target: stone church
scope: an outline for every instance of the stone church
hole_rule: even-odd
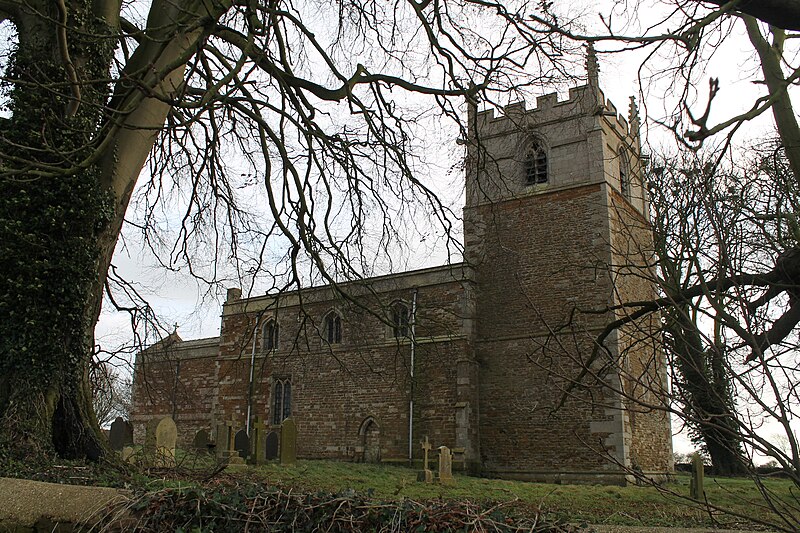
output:
[[[598,88],[596,63],[590,54],[588,84],[571,89],[563,102],[555,93],[539,97],[531,110],[522,102],[509,105],[500,113],[469,108],[464,218],[464,262],[340,284],[246,298],[231,288],[222,310],[220,337],[183,341],[175,334],[139,354],[136,359],[133,422],[138,443],[149,419],[170,414],[179,428],[179,443],[188,444],[199,430],[213,431],[223,419],[248,429],[257,416],[279,431],[281,422],[291,415],[298,429],[298,457],[406,464],[421,458],[420,441],[427,437],[434,446],[449,446],[465,470],[489,476],[556,482],[626,483],[632,470],[657,478],[672,472],[670,416],[657,408],[666,386],[665,360],[659,344],[657,316],[645,319],[613,333],[597,346],[598,334],[621,313],[610,308],[623,301],[654,299],[655,289],[647,279],[653,255],[637,113],[633,100],[626,120]]]

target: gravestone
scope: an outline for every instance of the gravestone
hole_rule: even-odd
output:
[[[177,428],[175,423],[171,417],[164,417],[158,423],[155,430],[156,460],[156,465],[170,467],[175,466],[175,451],[177,436]]]
[[[251,432],[252,436],[251,445],[250,464],[262,464],[266,458],[266,438],[267,424],[259,417],[255,417]]]
[[[452,456],[449,448],[445,446],[441,446],[439,449],[439,482],[443,484],[449,484],[455,481],[452,474]]]
[[[423,451],[423,470],[418,473],[418,481],[429,483],[433,483],[433,474],[429,467],[429,452],[432,448],[432,446],[427,436],[426,435],[425,439],[421,444]]]
[[[209,452],[209,437],[208,432],[204,429],[200,429],[195,435],[192,444],[192,448],[200,452]]]
[[[218,423],[216,429],[216,445],[215,449],[217,457],[222,460],[223,459],[227,459],[226,452],[228,451],[227,446],[229,440],[228,437],[228,426],[224,423]]]
[[[285,419],[281,425],[280,446],[280,460],[281,464],[294,464],[296,461],[296,450],[297,432],[296,425],[291,417],[286,419]]]
[[[147,422],[146,427],[145,439],[142,452],[145,458],[155,458],[156,454],[156,429],[161,419],[156,418]]]
[[[111,448],[116,451],[121,451],[126,446],[133,444],[133,429],[132,425],[121,417],[116,417],[116,419],[112,422],[109,435],[109,440]]]
[[[125,446],[121,451],[121,457],[124,462],[132,463],[136,463],[135,456],[135,452],[133,446]]]
[[[694,453],[692,459],[692,477],[690,483],[690,498],[697,500],[705,500],[704,485],[704,464],[702,456],[698,453]]]
[[[235,434],[234,441],[234,449],[238,454],[240,458],[245,459],[249,456],[250,450],[250,440],[248,435],[245,429],[242,429]]]
[[[217,431],[217,456],[220,461],[230,464],[243,464],[244,462],[235,448],[235,440],[236,434],[235,429],[235,421],[230,420],[218,425]]]
[[[265,456],[267,460],[273,460],[278,458],[279,444],[279,437],[277,432],[272,431],[267,434],[265,441]]]

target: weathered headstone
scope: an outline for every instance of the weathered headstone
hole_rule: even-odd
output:
[[[704,485],[704,462],[702,457],[699,453],[695,453],[692,458],[692,475],[690,483],[690,498],[697,500],[705,500]]]
[[[265,441],[265,456],[267,460],[273,460],[278,458],[279,446],[279,437],[277,432],[272,431],[267,434]]]
[[[454,483],[454,479],[452,473],[452,456],[449,448],[445,446],[441,446],[439,449],[439,483],[445,484]]]
[[[235,448],[235,420],[230,420],[218,425],[217,432],[217,441],[216,445],[217,455],[220,461],[226,462],[229,464],[243,464],[244,462]]]
[[[146,426],[145,439],[142,452],[145,458],[151,459],[155,459],[156,453],[156,429],[160,420],[156,418],[147,422]]]
[[[225,423],[221,423],[216,425],[216,433],[215,448],[216,454],[219,459],[227,459],[226,452],[228,451],[227,446],[228,440],[228,432],[229,428]]]
[[[112,422],[109,435],[109,440],[111,448],[116,451],[121,451],[126,446],[133,444],[133,429],[132,425],[121,417],[116,417],[116,419]]]
[[[240,458],[245,459],[249,456],[250,450],[250,440],[248,435],[245,429],[242,429],[235,434],[234,441],[234,449],[238,454]]]
[[[294,464],[296,461],[296,452],[297,430],[296,425],[291,417],[286,419],[285,419],[281,425],[280,446],[280,460],[281,464]]]
[[[267,425],[260,417],[256,417],[251,428],[251,446],[250,463],[255,464],[262,464],[266,459],[266,437]]]
[[[177,428],[175,423],[171,417],[164,417],[158,423],[155,430],[156,459],[159,466],[166,466],[168,467],[175,466],[175,450],[177,438]]]
[[[421,444],[423,451],[423,470],[418,473],[418,481],[429,483],[433,483],[433,474],[429,467],[429,453],[432,448],[432,446],[427,436],[426,435],[425,439]]]
[[[194,436],[192,444],[192,448],[200,452],[208,452],[209,446],[209,436],[207,430],[201,429]]]
[[[135,462],[135,455],[134,448],[130,446],[125,446],[121,451],[121,457],[124,462],[133,463]]]

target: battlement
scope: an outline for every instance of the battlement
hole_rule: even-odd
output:
[[[559,100],[558,93],[550,93],[537,97],[535,107],[528,109],[525,101],[519,101],[508,104],[502,110],[499,116],[495,114],[495,109],[491,108],[477,112],[475,116],[476,122],[470,116],[470,124],[477,124],[481,128],[510,119],[524,119],[532,124],[590,116],[604,116],[621,135],[635,135],[636,131],[631,131],[629,120],[638,122],[638,117],[625,117],[618,112],[617,108],[612,101],[606,98],[602,90],[593,88],[589,84],[570,88],[568,98],[564,100]]]

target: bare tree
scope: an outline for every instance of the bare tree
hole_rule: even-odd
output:
[[[110,363],[102,361],[94,361],[90,370],[90,378],[92,389],[92,397],[93,407],[98,423],[101,427],[109,425],[117,416],[129,419],[132,405],[132,380],[130,376],[126,377]]]
[[[566,72],[565,41],[548,30],[558,20],[543,11],[544,25],[529,17],[531,6],[464,1],[443,3],[410,1],[386,6],[367,2],[178,2],[155,0],[144,18],[136,13],[142,6],[115,1],[25,2],[0,1],[0,16],[16,34],[2,64],[6,115],[0,123],[0,253],[5,275],[0,283],[0,322],[4,331],[0,359],[0,441],[34,453],[52,448],[62,456],[98,458],[105,453],[91,405],[89,372],[94,343],[93,334],[105,290],[120,285],[107,273],[142,167],[150,161],[132,222],[168,268],[185,269],[208,283],[231,277],[250,280],[269,263],[275,286],[284,287],[311,276],[331,282],[363,273],[377,247],[387,249],[400,233],[396,215],[414,208],[434,219],[450,244],[454,216],[433,192],[416,157],[414,124],[433,110],[459,128],[458,109],[465,97],[493,101],[528,85],[553,82]],[[177,220],[179,229],[172,235],[152,231]],[[164,205],[175,210],[160,218]]]

